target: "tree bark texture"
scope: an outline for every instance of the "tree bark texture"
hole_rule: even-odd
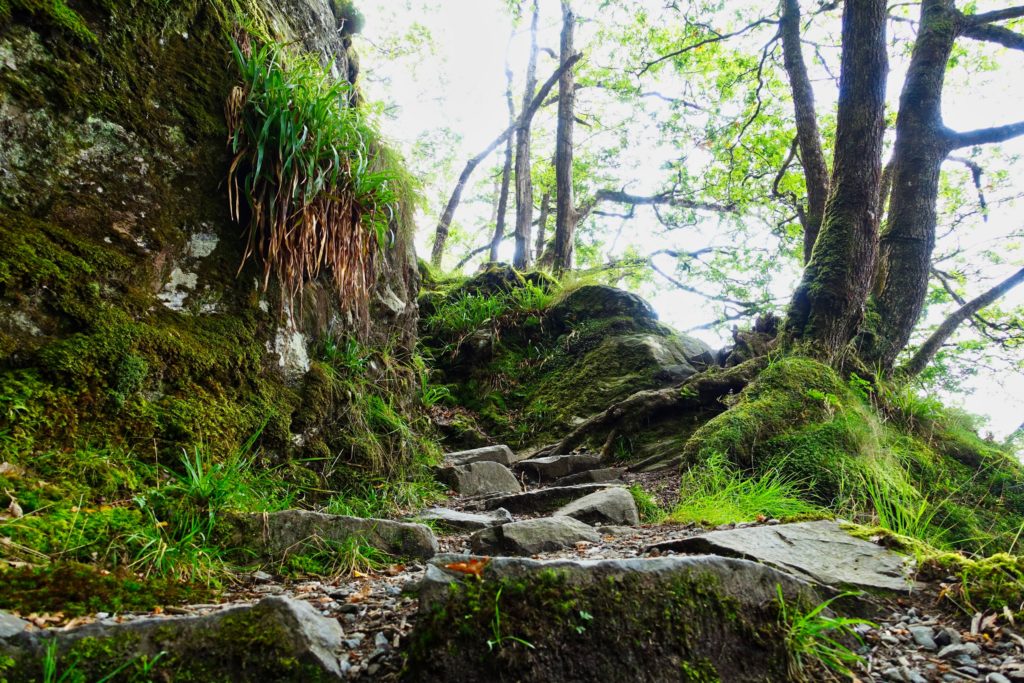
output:
[[[838,360],[859,326],[872,279],[876,255],[886,79],[888,68],[886,45],[887,6],[885,0],[857,0],[845,2],[842,23],[842,61],[838,107],[835,159],[822,225],[811,258],[790,305],[786,326],[786,342],[800,344],[813,354],[831,361]]]
[[[574,205],[572,164],[573,160],[573,132],[574,120],[575,80],[571,69],[565,69],[562,74],[559,85],[558,116],[556,138],[556,226],[554,244],[554,269],[557,274],[572,269],[576,223],[578,219]],[[573,53],[575,16],[567,0],[562,1],[563,24],[560,42],[560,60],[564,64]]]
[[[506,217],[512,170],[512,139],[510,135],[506,140],[506,146],[502,173],[494,235],[491,242],[489,258],[490,262],[496,262],[498,258],[498,251],[501,243],[504,238]],[[507,81],[506,98],[509,114],[509,127],[514,126],[516,118],[512,92],[513,74],[510,68],[506,64],[506,77]]]
[[[958,14],[951,0],[923,0],[920,27],[900,100],[893,157],[892,183],[887,220],[880,237],[880,252],[870,316],[860,341],[860,353],[866,362],[878,364],[884,370],[891,368],[899,352],[906,346],[922,310],[928,287],[936,224],[936,205],[941,165],[952,149],[941,115],[941,99],[946,68],[957,34]]]
[[[784,55],[784,63],[793,96],[798,145],[807,189],[807,208],[803,219],[804,239],[804,264],[808,263],[821,226],[828,193],[828,170],[823,151],[817,121],[813,90],[804,61],[800,39],[800,11],[799,0],[782,0],[783,5],[780,26]]]
[[[533,212],[533,197],[530,155],[531,143],[531,121],[526,121],[516,130],[515,172],[516,206],[515,246],[513,265],[522,271],[530,266],[532,259],[530,236]],[[536,67],[538,54],[537,35],[539,16],[538,0],[534,0],[530,30],[531,44],[523,100],[523,109],[527,107],[532,99],[536,88]]]
[[[550,192],[545,191],[542,196],[539,214],[534,257],[539,266],[543,258],[546,240],[547,223],[550,212],[551,195]]]

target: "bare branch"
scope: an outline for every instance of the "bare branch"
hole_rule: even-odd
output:
[[[951,148],[955,149],[977,145],[997,143],[1005,141],[1024,134],[1024,120],[1015,123],[1002,126],[980,129],[965,132],[947,131],[946,136]]]
[[[973,183],[976,189],[982,214],[983,221],[988,222],[988,208],[981,181],[983,170],[981,166],[976,162],[966,157],[954,156],[949,156],[947,160],[957,162],[966,166],[971,173]]]
[[[977,26],[1017,18],[1024,17],[1024,6],[1017,6],[1009,8],[972,15],[968,15],[964,18],[970,23]]]
[[[565,71],[572,68],[582,57],[582,53],[576,53],[559,66],[542,86],[527,109],[523,111],[515,123],[507,128],[481,152],[469,160],[461,173],[437,226],[431,259],[432,264],[436,266],[440,265],[450,226],[465,186],[476,167],[513,133],[520,127],[530,122],[554,85]]]
[[[736,208],[734,204],[722,204],[710,202],[701,202],[682,197],[673,191],[659,193],[654,195],[646,196],[635,195],[627,192],[607,189],[603,189],[594,194],[594,204],[605,201],[636,205],[665,205],[723,213],[736,213]]]
[[[1024,50],[1024,35],[1003,27],[984,24],[965,23],[961,29],[961,35],[976,40],[998,44],[1011,49]]]
[[[637,76],[642,75],[655,65],[686,53],[706,45],[723,41],[736,36],[741,35],[761,25],[774,24],[778,24],[777,20],[773,18],[763,17],[731,33],[721,34],[711,31],[714,35],[659,57],[653,61],[647,62],[637,74]]]

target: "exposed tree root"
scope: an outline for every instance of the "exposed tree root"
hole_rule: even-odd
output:
[[[647,424],[650,418],[656,414],[672,409],[688,411],[716,405],[727,395],[737,393],[749,384],[768,363],[767,357],[762,356],[728,369],[715,368],[693,376],[678,385],[662,389],[637,392],[588,419],[557,443],[540,449],[535,455],[540,456],[568,453],[594,436],[605,435],[601,451],[604,457],[611,456],[617,436],[635,432]]]

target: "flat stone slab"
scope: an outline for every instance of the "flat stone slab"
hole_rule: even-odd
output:
[[[465,465],[475,462],[495,462],[508,467],[527,456],[518,456],[506,445],[496,445],[448,453],[444,457],[445,465]]]
[[[700,536],[664,542],[650,546],[645,552],[655,550],[739,557],[765,563],[822,584],[878,591],[908,591],[917,587],[907,573],[909,558],[869,541],[855,538],[842,529],[840,523],[832,521],[816,521],[772,526],[761,526],[713,532]]]
[[[574,518],[591,525],[615,525],[638,526],[640,522],[637,508],[632,494],[624,488],[610,488],[592,493],[574,501],[558,509],[555,514]]]
[[[623,476],[627,470],[623,467],[615,467],[611,468],[602,468],[589,470],[557,479],[554,483],[555,486],[566,486],[591,483],[624,483]]]
[[[481,509],[492,510],[502,507],[515,514],[528,513],[542,513],[551,512],[571,501],[581,498],[593,492],[610,488],[613,484],[603,483],[599,484],[586,484],[563,487],[550,487],[537,489],[518,494],[491,496],[477,502]]]
[[[522,492],[522,486],[508,467],[493,461],[476,461],[469,464],[443,467],[437,471],[437,478],[457,492],[465,496],[474,496]]]
[[[431,559],[420,586],[420,612],[408,663],[417,681],[456,683],[484,681],[542,681],[553,683],[588,681],[644,681],[717,680],[741,683],[787,680],[785,640],[779,621],[777,585],[788,603],[817,604],[821,599],[812,585],[765,565],[739,559],[710,556],[683,556],[580,561],[444,555]],[[493,655],[501,647],[509,656]]]
[[[470,536],[471,546],[474,552],[489,555],[503,553],[515,555],[532,555],[537,553],[554,551],[573,546],[580,542],[597,543],[601,541],[600,535],[588,525],[570,517],[547,517],[520,521],[479,531]]]
[[[271,513],[253,513],[238,515],[228,518],[233,528],[229,531],[227,544],[229,548],[250,549],[260,553],[264,559],[279,561],[284,557],[308,549],[324,550],[324,543],[342,543],[355,536],[367,544],[397,557],[428,559],[438,551],[437,541],[431,529],[422,524],[380,519],[361,518],[302,510],[288,510]]]
[[[54,647],[59,663],[72,662],[83,680],[98,680],[124,665],[127,672],[133,672],[132,664],[144,656],[151,660],[160,652],[167,653],[156,661],[149,680],[226,680],[256,683],[291,680],[344,680],[337,660],[344,633],[337,620],[321,616],[309,603],[281,596],[272,596],[252,605],[237,606],[200,616],[143,618],[118,624],[96,623],[69,630],[23,630],[0,638],[0,658],[11,657],[15,664],[4,672],[10,683],[43,679],[41,664],[49,647]]]
[[[514,464],[515,471],[524,475],[533,481],[547,482],[567,476],[597,468],[602,462],[601,454],[567,454],[527,459]]]
[[[502,508],[491,511],[476,513],[470,513],[439,507],[431,507],[414,516],[416,520],[433,522],[448,528],[465,531],[474,531],[513,522],[513,516],[509,511]]]

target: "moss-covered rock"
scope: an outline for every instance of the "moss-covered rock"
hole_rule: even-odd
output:
[[[809,588],[791,577],[755,563],[707,556],[588,562],[541,561],[495,558],[486,563],[479,580],[472,575],[460,581],[444,566],[463,557],[433,560],[421,590],[421,617],[412,636],[406,675],[408,681],[548,680],[554,682],[588,680],[617,681],[788,681],[787,657],[778,616],[778,587],[791,603],[817,602]]]

